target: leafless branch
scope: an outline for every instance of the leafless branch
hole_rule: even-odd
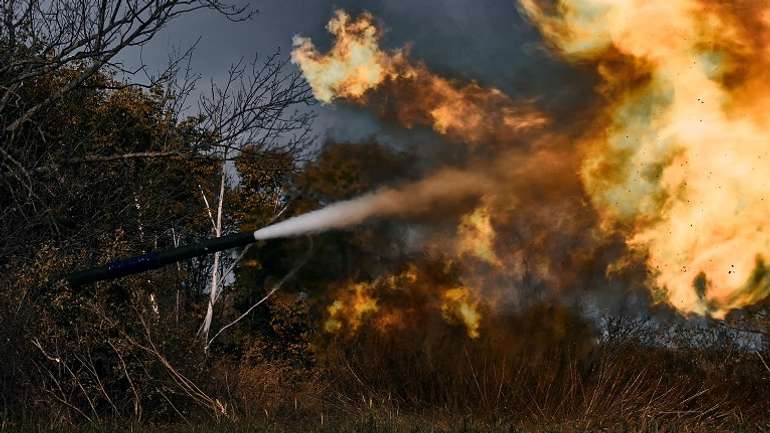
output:
[[[224,326],[210,339],[206,345],[207,350],[217,337],[229,328],[233,326],[249,315],[254,309],[266,301],[271,297],[289,280],[294,277],[299,270],[305,265],[312,255],[313,250],[312,237],[308,237],[309,245],[307,254],[277,283],[266,293],[266,295],[250,307],[236,319]]]

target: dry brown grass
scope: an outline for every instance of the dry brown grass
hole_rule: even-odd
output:
[[[770,403],[767,398],[768,371],[757,354],[725,349],[675,349],[644,346],[634,342],[598,345],[586,328],[565,320],[562,325],[532,326],[516,321],[507,324],[522,333],[500,332],[474,341],[463,337],[463,330],[428,326],[417,332],[388,335],[369,330],[352,337],[339,337],[316,341],[317,363],[309,370],[261,358],[258,346],[252,349],[230,375],[237,375],[233,404],[241,409],[242,421],[255,420],[289,428],[298,425],[342,425],[371,419],[387,431],[408,431],[410,426],[430,426],[438,431],[457,431],[458,426],[487,426],[493,431],[516,429],[532,431],[753,431],[769,423]]]

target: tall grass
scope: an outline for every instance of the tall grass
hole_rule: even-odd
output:
[[[517,319],[487,329],[499,329],[476,340],[464,338],[464,330],[428,325],[410,332],[385,334],[369,329],[351,337],[340,336],[316,343],[317,362],[311,371],[298,371],[285,365],[276,372],[274,363],[231,366],[237,370],[241,386],[249,391],[232,404],[247,418],[289,426],[309,420],[311,426],[348,425],[351,421],[376,420],[377,425],[397,428],[426,425],[441,431],[456,431],[460,425],[490,428],[532,431],[555,428],[567,431],[599,431],[602,427],[627,431],[755,431],[770,422],[770,373],[756,354],[734,350],[728,347],[679,349],[646,346],[633,341],[599,344],[587,327],[568,319],[545,327]]]
[[[0,432],[39,432],[60,431],[215,432],[352,432],[487,431],[491,432],[600,431],[657,432],[766,431],[770,417],[770,370],[765,363],[770,356],[740,350],[728,345],[682,349],[649,346],[631,338],[599,343],[591,327],[564,310],[545,309],[505,318],[487,318],[480,339],[470,339],[462,327],[448,327],[442,319],[423,318],[421,325],[385,333],[366,327],[354,335],[307,334],[307,342],[294,339],[284,346],[279,339],[269,344],[256,335],[236,341],[247,343],[239,356],[208,355],[208,359],[196,360],[183,351],[176,352],[137,344],[113,347],[96,358],[94,347],[82,344],[68,358],[62,357],[69,369],[56,372],[49,358],[32,359],[53,377],[50,381],[29,381],[40,392],[32,395],[26,417],[0,416]],[[78,404],[97,415],[87,421],[68,405]],[[119,363],[109,363],[109,353],[117,353]]]

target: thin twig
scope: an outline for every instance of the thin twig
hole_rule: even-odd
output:
[[[228,324],[224,326],[211,338],[205,348],[208,349],[213,341],[223,332],[237,323],[250,314],[250,312],[270,298],[276,292],[305,265],[312,255],[313,247],[312,238],[308,237],[310,244],[308,252],[303,259],[299,262],[276,284],[275,284],[267,294],[237,318]]]
[[[762,356],[759,351],[755,351],[756,354],[759,358],[763,364],[766,369],[770,372],[770,367],[766,362]]]

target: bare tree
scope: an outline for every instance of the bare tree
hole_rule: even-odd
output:
[[[199,77],[191,72],[189,65],[192,49],[170,55],[167,69],[152,78],[143,64],[130,71],[117,60],[120,53],[143,47],[172,19],[202,9],[216,10],[233,21],[246,20],[255,11],[219,0],[72,0],[0,0],[0,187],[8,202],[0,213],[0,219],[28,220],[28,226],[46,224],[59,231],[49,203],[53,194],[49,185],[52,178],[63,178],[62,173],[75,173],[85,165],[127,165],[144,160],[175,159],[204,159],[216,164],[237,158],[237,152],[227,152],[227,148],[237,150],[247,145],[292,150],[309,142],[311,114],[307,112],[288,113],[289,106],[310,101],[310,92],[299,73],[286,73],[287,60],[276,54],[263,61],[237,62],[230,70],[229,78],[223,85],[211,84],[210,94],[200,98],[196,110],[187,105],[189,95],[194,94]],[[56,104],[67,96],[96,87],[116,90],[127,86],[139,86],[150,89],[165,88],[168,131],[176,132],[181,121],[197,133],[185,137],[185,147],[168,145],[175,137],[166,136],[160,142],[140,149],[101,149],[95,154],[91,146],[52,141],[47,132],[48,112],[64,109]],[[20,240],[15,236],[0,241],[0,254],[13,255]],[[40,98],[30,99],[26,93],[39,86],[50,81],[50,90]],[[118,80],[109,78],[122,73],[125,78]]]
[[[205,94],[196,99],[200,77],[189,68],[192,49],[170,55],[168,67],[158,76],[141,78],[144,66],[130,71],[117,61],[121,52],[147,44],[171,19],[202,8],[215,9],[235,21],[250,17],[251,11],[214,0],[0,0],[0,268],[5,272],[1,282],[0,312],[13,311],[13,323],[21,323],[18,352],[46,372],[55,374],[41,386],[66,407],[73,395],[86,403],[69,409],[93,421],[106,414],[98,406],[106,404],[118,416],[142,417],[143,393],[152,375],[143,373],[144,362],[125,336],[116,336],[99,354],[125,379],[132,397],[128,407],[121,404],[106,383],[104,372],[93,367],[88,350],[105,342],[93,323],[83,323],[83,328],[93,331],[88,340],[72,338],[78,331],[66,326],[46,326],[39,316],[55,321],[60,316],[25,295],[31,286],[50,286],[49,293],[70,293],[65,284],[55,282],[62,273],[74,268],[148,250],[178,245],[206,237],[209,219],[214,237],[238,230],[240,222],[230,207],[238,176],[234,163],[247,148],[252,157],[260,152],[283,153],[291,161],[312,143],[312,95],[307,84],[280,53],[234,63],[225,82],[211,83]],[[141,278],[123,280],[108,287],[116,289],[122,285],[133,301],[149,310],[138,328],[130,315],[120,315],[127,329],[145,328],[157,335],[157,348],[142,343],[142,349],[163,363],[187,364],[187,357],[164,352],[163,338],[193,339],[196,324],[205,321],[207,330],[217,325],[221,297],[237,260],[225,254],[197,259]],[[2,393],[0,407],[26,405],[22,397]],[[186,378],[170,373],[183,391],[198,395]],[[104,292],[72,292],[73,299],[92,297],[100,303]],[[117,307],[95,317],[110,317],[123,310]],[[15,378],[20,370],[14,363],[5,369]],[[62,359],[74,374],[57,371],[65,365],[55,360]],[[59,341],[80,342],[82,347],[59,345]],[[275,206],[276,218],[287,207]],[[198,401],[215,405],[201,396]],[[202,310],[201,317],[188,313]],[[12,403],[1,401],[10,395]]]
[[[262,60],[257,56],[248,62],[243,58],[229,68],[227,78],[221,83],[210,82],[210,91],[200,97],[198,107],[202,121],[199,127],[212,132],[213,140],[210,144],[223,156],[229,155],[231,150],[240,151],[247,147],[254,151],[263,151],[295,153],[306,148],[313,138],[311,125],[314,115],[310,110],[289,110],[312,102],[312,91],[298,71],[287,72],[288,58],[282,57],[279,51]]]
[[[312,92],[298,72],[286,73],[287,60],[280,57],[280,53],[276,52],[261,62],[257,56],[250,62],[240,61],[230,67],[227,80],[220,84],[211,82],[210,93],[200,96],[199,107],[202,128],[210,133],[207,137],[212,141],[207,144],[222,162],[215,212],[203,189],[201,192],[212,227],[213,236],[219,237],[232,230],[224,226],[223,214],[226,194],[226,185],[229,171],[235,171],[227,163],[231,155],[236,155],[247,148],[252,152],[286,153],[301,157],[313,139],[312,128],[313,113],[309,110],[288,112],[291,108],[300,104],[310,104]],[[213,256],[206,314],[199,332],[205,347],[213,319],[214,311],[227,275],[223,275],[224,256],[218,252]],[[282,211],[275,208],[276,216]]]
[[[220,272],[221,251],[217,251],[214,255],[213,262],[211,269],[211,283],[209,289],[209,299],[204,320],[199,333],[202,337],[203,341],[207,341],[210,328],[213,317],[213,311],[219,295],[220,283],[219,284]],[[221,237],[223,226],[222,224],[225,188],[227,179],[227,170],[224,163],[221,170],[220,182],[216,212],[216,219],[215,219],[210,205],[205,193],[201,187],[201,193],[206,206],[206,210],[211,221],[212,227],[212,231],[215,237]]]
[[[5,131],[13,131],[48,103],[82,84],[95,73],[107,66],[123,70],[122,65],[112,62],[116,55],[128,48],[142,46],[152,39],[169,21],[183,14],[202,9],[215,9],[234,21],[248,18],[252,13],[244,6],[240,7],[224,3],[219,0],[164,0],[152,1],[130,0],[3,0],[3,20],[0,33],[4,43],[3,63],[0,73],[4,78],[0,109],[6,104],[13,101],[14,91],[23,85],[24,81],[36,78],[67,66],[80,65],[85,66],[61,86],[60,90],[41,103],[24,110],[4,125]]]
[[[0,166],[19,180],[32,184],[31,174],[37,167],[37,162],[26,157],[23,147],[16,142],[17,132],[22,125],[33,121],[35,115],[68,93],[74,91],[100,72],[125,72],[133,75],[146,67],[142,65],[131,72],[115,60],[119,53],[145,45],[170,21],[182,15],[201,9],[212,9],[235,21],[247,19],[253,12],[245,6],[237,6],[217,0],[47,0],[3,0],[0,6],[0,108]],[[30,105],[24,103],[21,91],[25,84],[63,70],[69,71],[65,78],[58,82],[56,90],[37,103]],[[167,79],[171,68],[152,82],[140,84],[150,86]],[[136,82],[118,85],[140,85]],[[116,83],[103,83],[106,87]]]

